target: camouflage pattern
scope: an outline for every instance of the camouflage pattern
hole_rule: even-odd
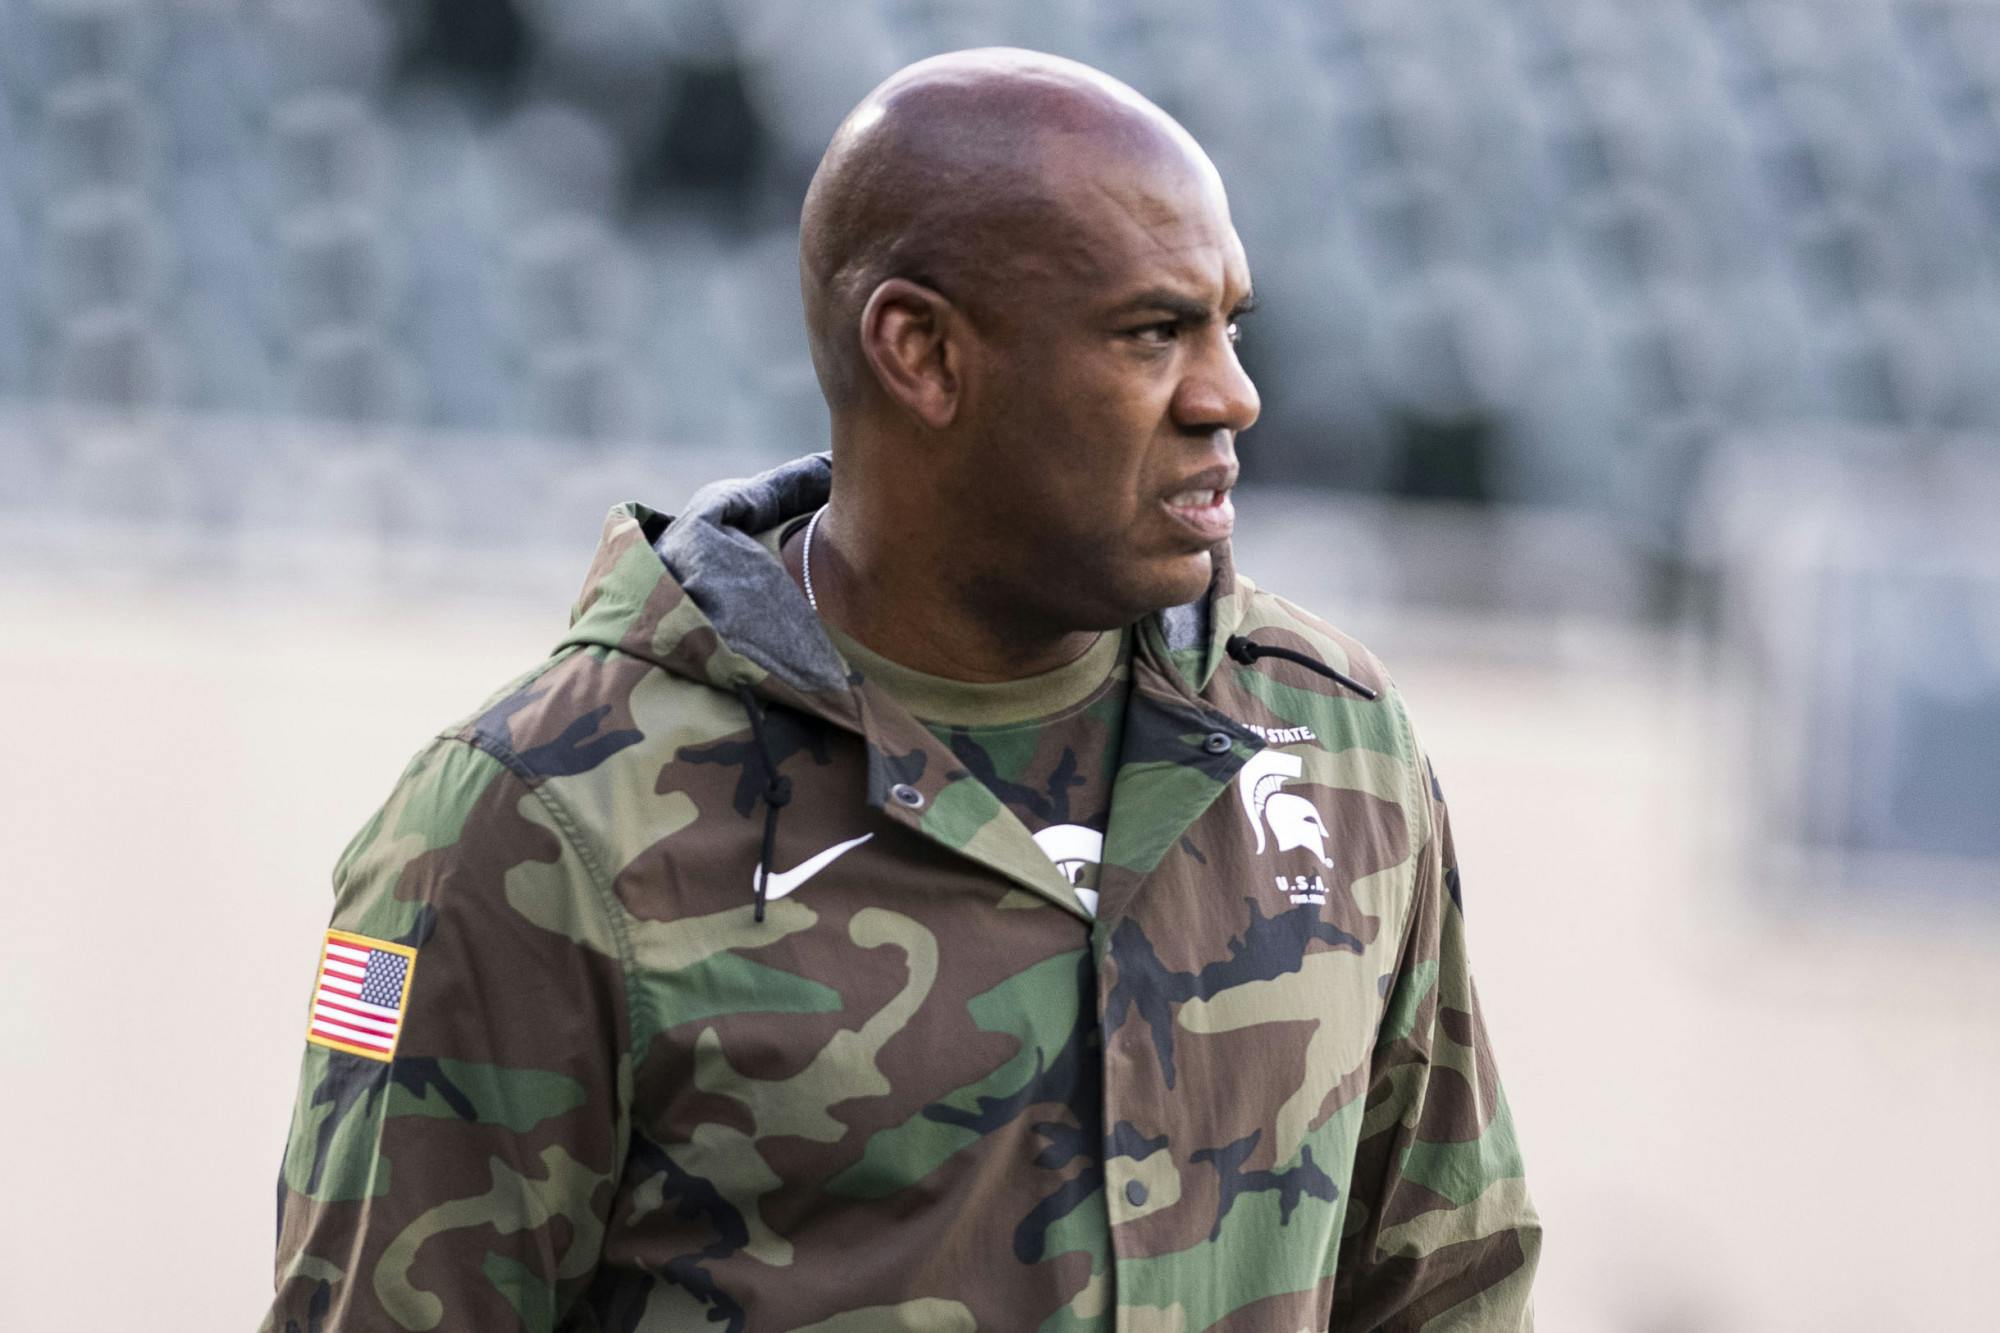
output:
[[[1113,780],[1118,762],[1130,669],[1129,636],[1107,636],[1113,640],[1050,676],[1066,676],[1075,667],[1093,668],[1099,659],[1108,656],[1086,696],[1067,706],[1004,722],[938,721],[935,717],[968,718],[991,705],[992,687],[960,684],[923,676],[923,693],[915,699],[901,688],[899,678],[914,675],[900,669],[878,672],[870,678],[920,721],[977,783],[994,794],[1076,886],[1095,890]],[[858,656],[843,635],[835,641],[852,658]],[[947,704],[940,715],[919,710],[931,703]],[[1096,838],[1073,836],[1086,830]],[[964,709],[948,706],[955,698]]]
[[[338,863],[333,926],[420,951],[393,1063],[308,1045],[281,1179],[276,1298],[264,1327],[277,1330],[1047,1330],[1525,1330],[1539,1235],[1466,962],[1458,873],[1442,796],[1381,665],[1354,641],[1220,566],[1209,599],[1138,626],[1094,919],[1019,822],[941,740],[860,675],[823,669],[832,652],[782,569],[725,529],[758,530],[825,499],[824,456],[697,501],[674,525],[640,505],[614,509],[567,637],[554,654],[424,749]],[[792,785],[774,836],[779,871],[867,834],[752,919],[767,784],[740,687],[765,711],[763,746]],[[1286,660],[1237,665],[1222,648],[1231,633],[1304,651],[1384,692],[1371,703]],[[722,588],[762,579],[750,617]]]

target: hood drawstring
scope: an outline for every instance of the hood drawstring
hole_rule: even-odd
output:
[[[791,780],[778,772],[765,727],[766,710],[760,706],[750,685],[740,684],[735,691],[749,718],[753,740],[763,766],[766,783],[761,795],[766,805],[766,818],[763,830],[761,854],[756,876],[754,921],[764,922],[767,894],[767,884],[773,859],[778,813],[791,800],[792,788]]]
[[[1306,654],[1278,646],[1258,643],[1242,636],[1230,636],[1225,641],[1225,650],[1231,658],[1244,665],[1249,665],[1261,657],[1273,657],[1297,663],[1349,689],[1370,701],[1378,699],[1378,692]]]

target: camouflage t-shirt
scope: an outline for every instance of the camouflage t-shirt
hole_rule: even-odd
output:
[[[848,663],[888,692],[1021,822],[1078,892],[1078,899],[1093,912],[1130,676],[1131,632],[1107,633],[1074,661],[1037,676],[993,685],[963,682],[918,672],[881,656],[830,625],[829,635]]]
[[[1001,683],[963,682],[921,672],[882,656],[829,623],[828,635],[848,664],[886,691],[1019,820],[1077,891],[1080,902],[1093,912],[1130,677],[1131,632],[1106,633],[1075,660],[1037,676]],[[760,533],[760,542],[775,554],[804,526],[802,519]]]

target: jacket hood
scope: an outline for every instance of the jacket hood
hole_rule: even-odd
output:
[[[676,673],[732,691],[748,684],[758,693],[838,719],[854,717],[853,689],[846,666],[790,574],[757,539],[757,534],[825,505],[831,492],[831,455],[821,452],[792,461],[747,479],[719,481],[697,491],[677,519],[632,501],[611,509],[562,646],[594,645],[634,654]],[[1217,549],[1214,576],[1204,598],[1151,615],[1141,622],[1140,641],[1181,679],[1191,696],[1200,694],[1224,657],[1223,645],[1243,616],[1228,544]]]

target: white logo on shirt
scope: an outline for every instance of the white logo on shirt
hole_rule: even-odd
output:
[[[1072,823],[1047,826],[1032,835],[1035,841],[1048,856],[1072,887],[1083,906],[1094,916],[1097,911],[1098,891],[1083,886],[1082,881],[1088,868],[1101,864],[1104,837],[1100,831]]]
[[[825,849],[788,872],[771,872],[766,886],[766,898],[773,901],[788,896],[833,861],[848,851],[868,841],[874,834],[868,833]],[[753,889],[762,868],[761,860],[752,875]]]

